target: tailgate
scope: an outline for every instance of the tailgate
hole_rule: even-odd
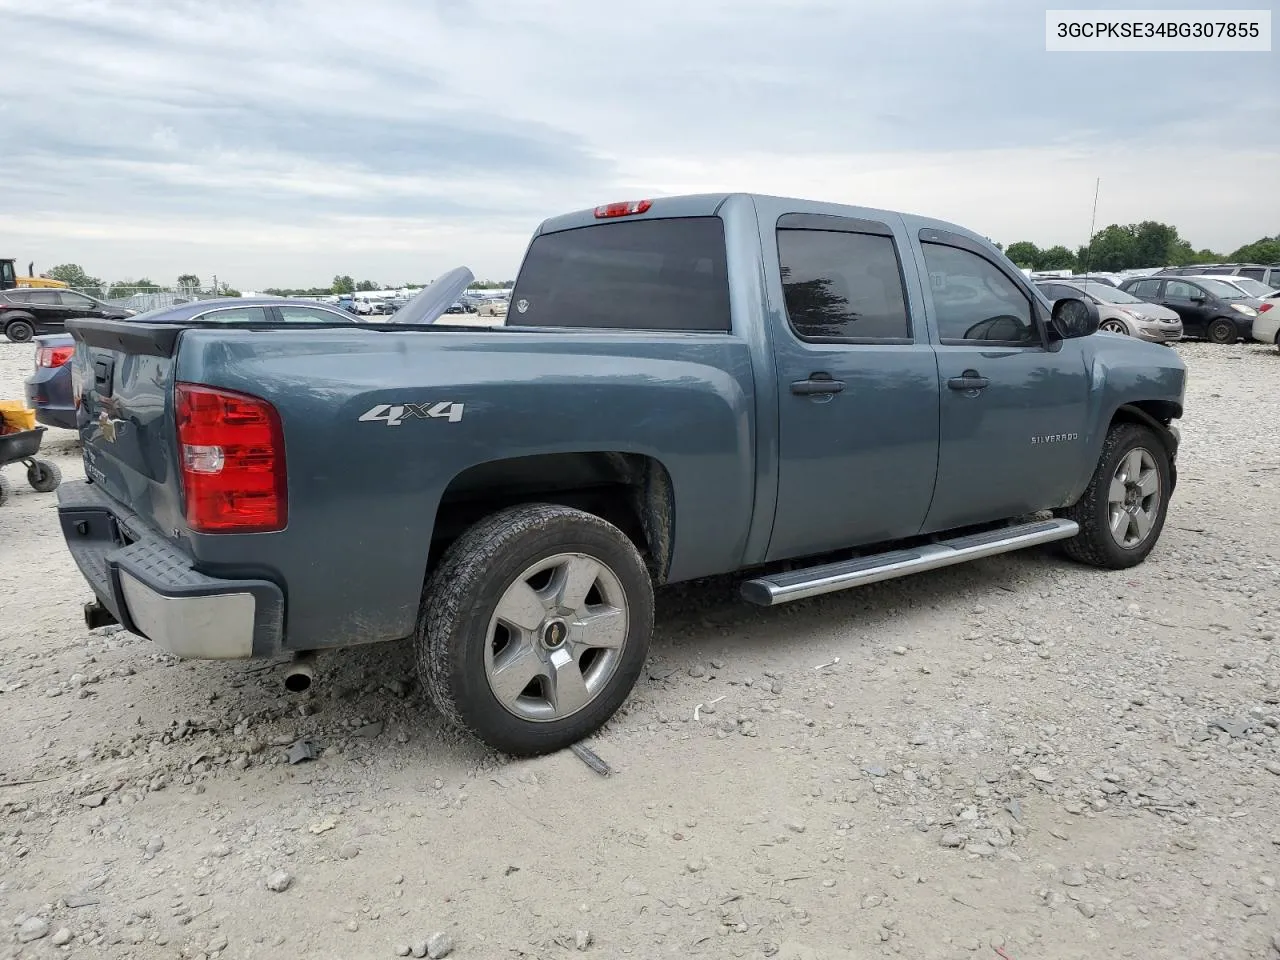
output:
[[[103,320],[72,320],[66,326],[77,344],[72,369],[73,399],[82,411],[80,431],[86,475],[109,495],[126,504],[141,518],[168,533],[181,524],[181,485],[177,472],[176,431],[172,410],[175,351],[182,326]]]

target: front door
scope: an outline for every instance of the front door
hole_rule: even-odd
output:
[[[941,435],[937,485],[924,529],[931,533],[1013,517],[1059,505],[1078,475],[1086,433],[1088,380],[1081,339],[1048,343],[1046,313],[1023,282],[969,238],[927,229],[920,236],[937,341],[936,351],[941,390]]]
[[[785,309],[776,313],[773,337],[779,396],[779,484],[775,520],[768,550],[769,561],[915,535],[920,530],[933,492],[937,461],[939,390],[935,359],[920,314],[918,292],[914,311],[903,281],[899,252],[907,247],[900,223],[897,237],[888,223],[825,215],[787,214],[761,238],[767,251],[775,246]]]
[[[1162,305],[1177,312],[1182,319],[1185,332],[1197,335],[1204,335],[1213,312],[1208,303],[1205,292],[1198,286],[1186,280],[1168,279],[1165,284]]]

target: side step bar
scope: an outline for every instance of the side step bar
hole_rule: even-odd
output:
[[[745,581],[740,588],[742,597],[753,604],[771,606],[825,594],[1070,538],[1078,534],[1079,528],[1075,521],[1060,519],[1039,521],[914,547],[767,576]]]

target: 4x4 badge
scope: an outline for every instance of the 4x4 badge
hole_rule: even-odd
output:
[[[456,402],[436,402],[430,403],[378,404],[357,418],[362,422],[382,422],[389,426],[396,426],[408,419],[444,419],[451,423],[459,422],[462,418],[465,404]]]

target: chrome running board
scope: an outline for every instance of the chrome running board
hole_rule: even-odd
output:
[[[747,580],[740,586],[742,597],[753,604],[771,606],[952,565],[1070,538],[1079,532],[1078,524],[1072,520],[1055,519],[1039,521],[914,547]]]

